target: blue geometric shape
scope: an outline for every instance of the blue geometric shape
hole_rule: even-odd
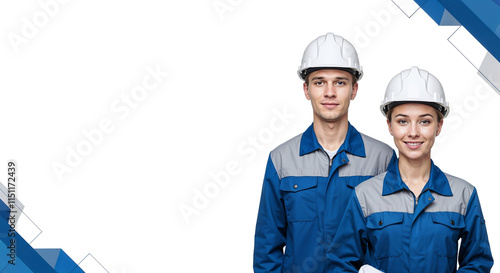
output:
[[[85,273],[65,252],[60,249],[44,249],[34,250],[31,246],[16,230],[12,229],[9,222],[9,218],[11,210],[3,201],[0,201],[0,273],[36,273],[40,272],[47,273]],[[11,258],[9,255],[13,249],[15,252],[15,264],[8,263]],[[14,244],[11,240],[15,240]]]
[[[7,261],[4,262],[3,259],[0,259],[1,263],[0,264],[0,272],[3,273],[32,273],[33,271],[26,266],[23,261],[19,260],[16,259],[16,263],[15,266],[13,266],[7,263]],[[4,241],[0,242],[0,254],[3,258],[7,254],[6,247],[3,243],[3,242]]]
[[[500,33],[499,29],[500,23],[500,6],[489,0],[439,0],[454,17],[479,41],[496,59],[500,61]]]
[[[58,273],[84,273],[84,271],[61,249],[35,249]]]
[[[1,264],[0,262],[0,267],[7,265],[6,270],[14,270],[10,272],[18,272],[17,269],[18,262],[20,261],[32,272],[57,273],[16,231],[13,230],[14,236],[10,237],[9,236],[3,237],[2,235],[0,247],[5,251],[5,255],[0,258]],[[7,251],[8,247],[12,243],[10,242],[11,238],[15,239],[15,265],[8,263],[9,259]],[[8,222],[4,221],[0,221],[0,229],[1,233],[8,234],[10,229]]]
[[[60,249],[36,249],[36,251],[51,267],[55,269],[58,260]]]
[[[451,25],[455,26],[459,26],[461,25],[445,8],[438,0],[414,0],[438,25],[445,26],[443,25],[451,26]]]
[[[7,204],[6,204],[2,201],[0,201],[0,221],[8,221],[9,216],[11,211]],[[0,237],[1,235],[1,230],[0,232]]]
[[[440,26],[459,26],[460,24],[453,15],[446,10],[445,9],[441,20]]]
[[[437,24],[442,25],[442,23],[448,24],[454,21],[449,18],[443,18],[447,12],[456,20],[468,30],[499,62],[500,60],[500,0],[414,0]]]

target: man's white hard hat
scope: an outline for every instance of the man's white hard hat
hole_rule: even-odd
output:
[[[427,71],[414,66],[410,69],[404,70],[392,78],[387,87],[383,101],[381,102],[380,109],[384,116],[386,116],[388,111],[395,106],[406,103],[415,102],[427,104],[434,107],[446,117],[449,112],[449,105],[445,97],[444,89],[438,79],[433,75]]]
[[[320,36],[308,45],[304,52],[301,64],[298,69],[298,74],[301,79],[305,80],[306,75],[314,71],[325,69],[337,69],[351,72],[359,81],[364,73],[360,65],[356,50],[353,45],[342,37],[328,32],[326,35]]]

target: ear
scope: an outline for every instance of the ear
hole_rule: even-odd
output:
[[[393,136],[392,127],[390,122],[388,118],[386,121],[387,121],[388,129],[391,135],[392,136]]]
[[[304,82],[303,84],[303,88],[305,96],[307,99],[308,100],[310,100],[310,98],[308,90],[308,85]]]
[[[439,135],[441,131],[444,120],[442,118],[441,120],[438,124],[436,132],[436,136],[440,136]]]
[[[358,88],[358,84],[357,82],[353,85],[352,89],[351,98],[351,100],[354,100],[355,96],[356,98]]]

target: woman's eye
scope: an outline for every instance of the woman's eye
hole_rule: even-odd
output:
[[[425,125],[429,124],[431,122],[428,120],[422,120],[421,123]]]
[[[398,120],[397,123],[405,125],[403,124],[407,124],[407,121],[405,120]]]

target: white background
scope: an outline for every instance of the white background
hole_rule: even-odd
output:
[[[0,6],[0,137],[0,164],[8,159],[17,159],[19,180],[18,193],[28,215],[44,232],[31,244],[36,248],[61,248],[77,263],[90,253],[110,272],[252,272],[253,237],[263,175],[269,151],[286,140],[304,131],[313,119],[310,105],[303,95],[301,82],[296,74],[305,46],[318,36],[331,31],[348,39],[356,46],[365,74],[359,85],[358,95],[351,105],[350,121],[360,131],[394,146],[378,107],[387,83],[398,72],[416,65],[436,75],[444,85],[452,112],[445,122],[443,132],[433,151],[434,162],[444,171],[467,180],[477,187],[487,223],[491,247],[496,260],[500,262],[499,180],[500,96],[477,75],[476,69],[446,40],[458,27],[440,27],[422,10],[409,19],[388,0],[313,1],[213,0],[199,1],[85,1],[69,0],[51,7],[52,14],[43,17],[42,1],[1,1]],[[59,179],[52,165],[66,163],[69,151],[88,143],[83,132],[97,130],[102,120],[110,121],[113,128],[86,150],[87,154]],[[127,116],[111,107],[122,104],[121,98],[132,93],[148,74],[147,67],[169,72],[158,87],[142,95]],[[26,37],[22,32],[28,22],[35,22],[36,31]],[[182,216],[181,207],[191,207],[197,214]],[[223,188],[215,183],[214,177],[225,177]],[[213,6],[218,3],[231,8],[222,12]],[[11,37],[24,37],[23,43],[14,44]],[[280,120],[277,112],[286,114]]]

